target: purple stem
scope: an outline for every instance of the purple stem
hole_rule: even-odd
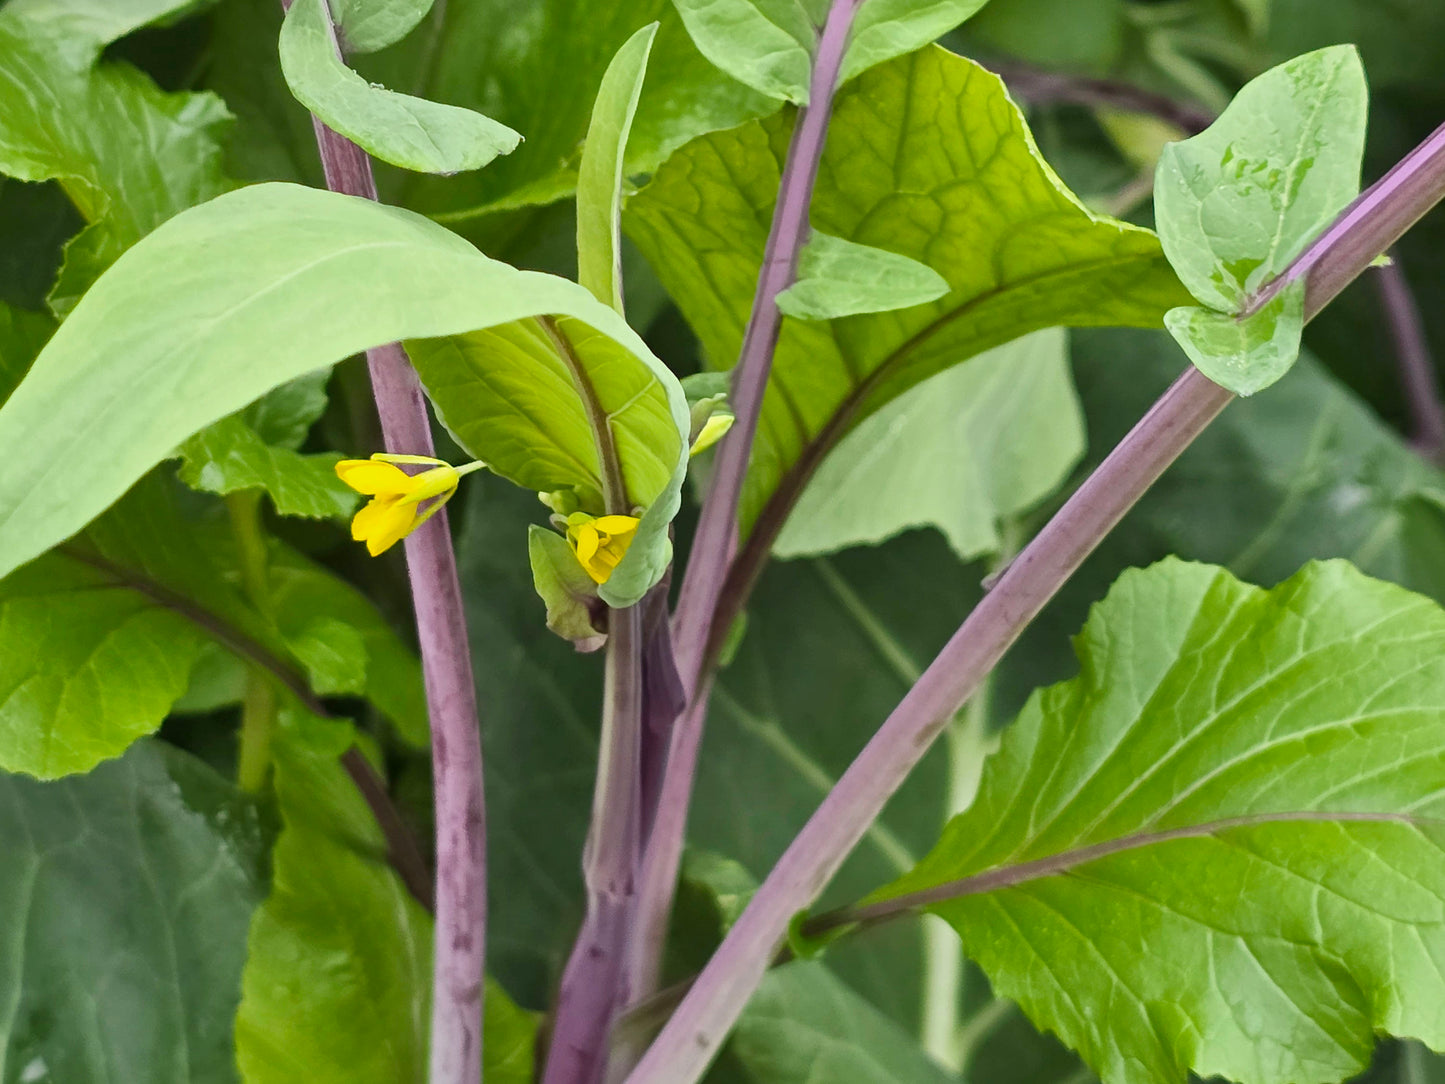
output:
[[[430,721],[436,830],[435,934],[429,1081],[433,1084],[476,1084],[481,1078],[483,1035],[482,1027],[487,899],[483,767],[473,673],[457,569],[446,512],[441,510],[405,539],[405,545]],[[386,448],[395,454],[435,455],[428,413],[420,382],[399,342],[367,350],[368,367]],[[368,154],[313,116],[313,124],[328,189],[376,201],[377,193]]]
[[[985,62],[985,66],[1003,79],[1010,92],[1027,101],[1035,103],[1063,103],[1095,108],[1105,108],[1151,115],[1172,124],[1188,135],[1199,134],[1217,119],[1213,112],[1203,107],[1151,92],[1124,82],[1084,77],[1049,71],[1018,62]]]
[[[630,984],[634,996],[645,997],[654,990],[677,878],[705,710],[706,690],[699,688],[705,671],[708,641],[718,603],[737,546],[739,502],[782,322],[775,298],[795,281],[800,253],[810,231],[808,214],[849,33],[861,0],[834,0],[820,35],[811,75],[808,105],[799,110],[785,164],[753,305],[732,383],[732,405],[737,419],[719,447],[712,485],[702,508],[671,631],[678,673],[689,705],[673,728],[655,816],[643,860],[637,920],[629,966]]]
[[[959,710],[1025,628],[1137,500],[1234,397],[1191,367],[1180,377],[1008,567],[841,778],[780,859],[632,1075],[627,1084],[690,1084],[701,1076],[766,971],[786,933],[792,916],[812,903],[953,714]],[[1307,282],[1306,313],[1313,316],[1445,195],[1445,127],[1441,128],[1352,206],[1279,278]],[[1276,282],[1261,293],[1279,290]]]
[[[1438,380],[1418,305],[1408,282],[1397,260],[1378,269],[1376,281],[1396,350],[1405,397],[1413,419],[1412,442],[1419,454],[1438,464],[1445,453],[1445,409],[1442,405]]]

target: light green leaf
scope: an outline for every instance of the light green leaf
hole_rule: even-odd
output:
[[[871,67],[926,46],[967,20],[987,4],[989,0],[863,0],[855,17],[841,73],[841,82],[847,82]]]
[[[212,94],[164,94],[143,74],[123,63],[95,63],[96,42],[27,20],[8,7],[0,17],[0,173],[30,181],[57,179],[90,227],[71,243],[56,306],[63,311],[124,249],[177,212],[226,190],[227,184],[220,171],[220,137],[231,116]]]
[[[346,518],[356,509],[357,495],[338,480],[333,466],[343,457],[334,453],[303,455],[286,448],[269,445],[239,417],[233,415],[214,423],[184,442],[177,450],[182,459],[179,476],[191,488],[222,495],[253,488],[264,488],[281,514],[317,518]]]
[[[874,410],[931,375],[1030,331],[1057,325],[1157,325],[1166,309],[1188,301],[1150,232],[1092,215],[1066,190],[1039,156],[1021,115],[996,77],[963,58],[932,47],[872,69],[840,92],[811,210],[813,227],[858,244],[882,247],[925,264],[948,280],[950,293],[930,305],[830,322],[784,321],[740,512],[744,534],[774,495],[782,508],[833,443]],[[672,158],[628,205],[625,225],[699,336],[710,367],[733,365],[750,308],[789,135],[790,119],[782,115],[695,141]]]
[[[605,73],[594,106],[579,173],[577,192],[577,215],[578,281],[600,301],[613,307],[619,314],[623,313],[620,218],[626,146],[642,89],[648,59],[659,25],[652,22],[633,35],[620,49]]]
[[[800,105],[807,105],[813,57],[817,39],[817,23],[804,0],[673,0],[685,26],[702,55],[739,82],[770,97]],[[815,1],[811,7],[827,9]]]
[[[1299,57],[1263,74],[1244,87],[1214,125],[1199,136],[1165,147],[1156,175],[1155,206],[1161,243],[1183,282],[1203,305],[1222,312],[1238,313],[1255,290],[1280,273],[1358,192],[1369,95],[1360,58],[1353,46],[1335,46]]]
[[[1166,314],[1165,325],[1196,367],[1213,381],[1238,395],[1249,396],[1277,382],[1299,358],[1304,321],[1305,283],[1299,280],[1264,307],[1244,318],[1199,307],[1181,307]]]
[[[800,256],[797,281],[777,296],[776,302],[782,313],[802,319],[827,320],[845,316],[907,308],[936,300],[949,292],[949,283],[933,269],[906,256],[814,231]]]
[[[151,593],[122,589],[142,575],[186,597],[227,595],[207,557],[174,509],[160,480],[149,478],[65,551],[48,554],[0,581],[0,769],[48,778],[89,770],[102,760],[119,755],[139,736],[154,731],[188,687],[190,669],[209,637],[199,625],[161,604]]]
[[[296,0],[285,17],[280,38],[280,57],[285,78],[296,98],[321,120],[380,160],[418,172],[447,173],[476,169],[514,149],[522,138],[509,128],[477,112],[390,91],[367,82],[341,62],[324,0]]]
[[[933,853],[881,895],[892,896],[989,872],[972,893],[935,905],[1000,992],[1077,1049],[1105,1081],[1183,1081],[1188,1071],[1256,1084],[1340,1081],[1366,1066],[1376,1031],[1445,1043],[1445,981],[1431,960],[1445,954],[1445,834],[1440,829],[1445,770],[1445,612],[1425,598],[1368,578],[1342,561],[1311,565],[1270,592],[1243,584],[1221,569],[1170,561],[1122,576],[1075,642],[1083,673],[1034,696],[985,769],[975,805],[951,822]]]
[[[237,1080],[232,1039],[247,923],[264,892],[266,837],[256,805],[200,761],[160,742],[141,741],[120,760],[99,766],[87,775],[48,784],[0,774],[0,922],[7,932],[0,949],[0,1074],[8,1081],[144,1081],[148,1084],[228,1084]]]
[[[546,626],[559,636],[572,642],[579,652],[597,651],[606,642],[607,632],[594,623],[594,612],[602,608],[595,583],[582,567],[565,539],[557,532],[534,524],[528,527],[528,549],[535,590],[546,606]]]
[[[490,326],[497,344],[534,337],[535,316],[558,313],[560,336],[570,343],[609,419],[632,502],[649,509],[639,536],[614,576],[614,596],[625,588],[640,597],[666,568],[666,531],[686,464],[687,404],[675,379],[616,314],[574,283],[492,262],[449,231],[415,215],[343,196],[287,185],[260,185],[230,194],[178,217],[134,247],[107,273],[51,340],[0,415],[0,571],[9,571],[80,528],[186,437],[274,387],[370,346],[400,338],[452,335]],[[483,397],[474,410],[516,417],[470,442],[471,451],[492,464],[522,464],[535,456],[562,467],[540,490],[585,484],[595,477],[596,456],[583,405],[551,346],[545,356],[519,351],[475,358],[467,379],[491,378],[518,402]],[[543,385],[555,396],[531,417],[526,413]],[[473,332],[457,349],[485,347],[489,336]],[[446,413],[450,388],[432,388]]]
[[[359,794],[336,762],[281,741],[275,751],[277,797],[285,827],[273,852],[272,894],[253,917],[236,1026],[236,1055],[245,1084],[289,1084],[300,1079],[323,1084],[396,1084],[426,1081],[432,929],[430,920],[385,862],[386,843]],[[536,1018],[515,1008],[496,985],[488,983],[484,1041],[485,1079],[507,1082],[529,1080]]]
[[[432,9],[434,0],[329,0],[329,6],[335,20],[339,38],[345,53],[370,53],[394,44],[411,32]]]
[[[4,5],[6,16],[20,16],[63,37],[86,40],[97,45],[108,44],[142,27],[158,23],[167,24],[212,4],[216,0],[11,0]]]
[[[1084,451],[1083,423],[1069,373],[1066,333],[1053,329],[1030,335],[928,379],[871,415],[833,450],[806,487],[773,548],[773,555],[786,558],[825,554],[856,545],[875,544],[912,527],[937,526],[962,561],[995,551],[1001,546],[998,521],[1029,509],[1061,484]]]

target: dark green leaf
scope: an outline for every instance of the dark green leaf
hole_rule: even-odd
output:
[[[55,322],[46,315],[25,311],[0,302],[0,405],[2,405],[26,373],[34,359],[55,329]]]
[[[1440,812],[1445,776],[1445,613],[1427,599],[1367,578],[1343,562],[1311,565],[1272,591],[1249,587],[1218,568],[1170,561],[1122,576],[1076,642],[1083,674],[1033,697],[984,770],[978,797],[918,868],[879,894],[887,897],[989,872],[992,883],[932,908],[953,924],[1001,993],[1077,1049],[1105,1080],[1184,1081],[1187,1069],[1246,1082],[1335,1082],[1365,1067],[1377,1031],[1445,1041],[1438,1012],[1442,978],[1429,960],[1438,954],[1445,883]]]
[[[0,920],[7,932],[0,954],[0,1077],[8,1081],[144,1081],[148,1084],[228,1084],[236,1079],[231,1025],[239,998],[247,922],[264,892],[265,837],[255,805],[206,766],[174,748],[149,740],[137,743],[122,759],[101,765],[87,775],[49,784],[0,774]]]
[[[1151,233],[1093,216],[1069,194],[1039,157],[1020,114],[995,77],[966,60],[933,47],[873,69],[840,92],[811,211],[813,225],[829,234],[919,260],[949,280],[949,294],[931,305],[825,323],[785,320],[740,513],[745,532],[790,471],[890,399],[943,369],[1040,327],[1067,324],[1157,324],[1166,309],[1186,300]],[[734,363],[751,302],[789,135],[789,117],[782,116],[697,140],[674,156],[629,204],[625,224],[696,331],[712,368]]]

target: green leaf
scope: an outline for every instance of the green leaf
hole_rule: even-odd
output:
[[[859,244],[814,231],[801,254],[796,282],[777,296],[777,307],[785,314],[801,319],[828,320],[845,316],[907,308],[936,300],[949,292],[949,283],[930,267],[887,250]]]
[[[1200,307],[1181,307],[1166,314],[1165,325],[1196,367],[1217,384],[1239,395],[1249,396],[1277,382],[1299,358],[1304,325],[1305,283],[1301,280],[1291,285],[1264,307],[1243,318]]]
[[[1054,325],[1157,324],[1168,307],[1188,302],[1150,232],[1090,215],[1040,158],[1021,116],[996,77],[963,58],[932,47],[872,69],[840,92],[811,210],[813,227],[854,243],[880,247],[926,264],[948,281],[950,293],[929,305],[823,323],[785,319],[740,512],[745,534],[776,491],[780,509],[831,445],[871,412],[931,375],[1030,331]],[[711,367],[728,367],[736,359],[751,303],[789,134],[790,118],[782,116],[697,140],[671,158],[628,205],[625,225],[702,341]]]
[[[96,40],[65,33],[65,21],[50,26],[24,17],[13,3],[0,14],[0,173],[30,181],[57,179],[91,228],[72,243],[61,285],[51,300],[56,309],[67,309],[100,271],[128,247],[172,215],[227,189],[220,168],[220,137],[231,116],[213,94],[164,94],[143,74],[123,63],[95,63]],[[118,8],[114,28],[126,22],[158,7],[138,3]],[[97,6],[74,5],[65,11],[95,12],[100,27],[111,17]]]
[[[992,0],[966,28],[967,40],[980,54],[1014,56],[1052,68],[1079,69],[1105,75],[1117,66],[1123,52],[1131,11],[1122,0]]]
[[[333,467],[343,457],[330,453],[307,455],[269,444],[235,414],[209,426],[182,443],[177,450],[183,461],[178,476],[192,488],[222,495],[253,488],[265,489],[280,514],[316,518],[346,518],[354,511],[359,497],[338,480]]]
[[[826,4],[801,0],[673,0],[698,50],[712,63],[743,84],[770,97],[800,105],[807,105],[813,57],[817,41],[818,18],[826,11]]]
[[[548,628],[583,652],[595,651],[606,643],[607,632],[595,623],[594,614],[602,606],[597,594],[597,586],[581,565],[565,539],[555,531],[534,524],[528,527],[528,549],[535,590],[546,606],[546,623]]]
[[[0,405],[2,405],[26,373],[34,359],[55,329],[55,322],[44,314],[29,312],[0,302]]]
[[[687,403],[675,379],[616,314],[574,283],[492,262],[454,234],[415,215],[349,197],[287,185],[260,185],[227,195],[181,215],[128,252],[67,319],[0,413],[0,573],[10,570],[76,531],[189,435],[278,385],[363,349],[400,338],[452,335],[490,326],[495,332],[465,336],[456,352],[494,342],[535,341],[533,316],[553,313],[610,418],[631,500],[649,512],[611,587],[641,595],[667,567],[666,532],[686,464]],[[592,464],[568,457],[574,444],[596,460],[582,402],[568,382],[559,386],[560,397],[529,417],[524,408],[542,380],[566,379],[564,365],[548,345],[546,356],[517,350],[475,363],[467,379],[494,378],[502,391],[523,397],[515,405],[492,394],[456,419],[469,422],[472,410],[510,413],[517,421],[494,426],[470,448],[492,464],[522,464],[535,455],[566,467],[546,490],[593,479]],[[450,388],[432,388],[446,413]],[[445,349],[441,342],[417,346],[420,353]]]
[[[432,9],[434,0],[336,0],[329,5],[335,19],[338,37],[345,53],[369,53],[392,45],[410,33]]]
[[[253,917],[236,1026],[236,1055],[245,1084],[297,1081],[392,1084],[426,1081],[432,928],[428,915],[408,894],[385,860],[385,841],[358,792],[336,762],[281,741],[275,751],[277,797],[285,827],[273,853],[272,893]],[[496,985],[488,983],[484,1041],[485,1079],[521,1083],[529,1079],[536,1017],[516,1009]]]
[[[208,637],[201,627],[142,591],[120,589],[132,574],[146,575],[188,597],[206,583],[210,594],[224,593],[208,560],[175,511],[158,479],[147,479],[63,553],[51,553],[0,580],[0,769],[48,778],[89,770],[102,760],[121,754],[137,737],[154,731],[188,687],[190,671]]]
[[[757,1081],[769,1084],[807,1084],[814,1081],[846,1081],[858,1084],[941,1084],[956,1079],[932,1062],[919,1046],[916,1038],[891,1021],[819,963],[794,963],[770,972],[740,1019],[728,1048],[732,1055]]]
[[[1201,304],[1221,312],[1239,313],[1255,290],[1279,274],[1358,192],[1368,107],[1368,93],[1358,52],[1351,46],[1335,46],[1302,56],[1269,71],[1244,87],[1214,125],[1202,134],[1165,148],[1156,173],[1155,204],[1160,239],[1175,270]]]
[[[516,132],[480,113],[391,91],[373,85],[347,67],[340,58],[324,0],[295,0],[283,23],[280,40],[281,68],[295,97],[323,122],[383,161],[418,172],[447,173],[477,169],[514,149],[522,139]]]
[[[215,0],[10,0],[5,6],[6,16],[20,16],[39,26],[45,26],[59,37],[84,39],[99,45],[108,44],[142,27],[158,23],[167,24],[212,4]]]
[[[164,1084],[236,1081],[232,1035],[248,920],[264,892],[266,839],[255,804],[198,760],[160,742],[141,741],[121,759],[98,767],[87,775],[49,784],[0,774],[0,921],[7,932],[0,950],[0,1061],[7,1081],[142,1081]]]
[[[1243,584],[1221,569],[1170,561],[1122,576],[1075,642],[1083,673],[1032,698],[985,769],[977,799],[916,869],[879,894],[890,897],[987,873],[970,894],[935,905],[1002,993],[1077,1049],[1105,1081],[1184,1081],[1187,1070],[1255,1084],[1341,1081],[1367,1064],[1376,1031],[1445,1042],[1438,957],[1445,879],[1440,820],[1445,721],[1445,614],[1431,601],[1366,577],[1342,561],[1311,565],[1270,592]]]
[[[577,192],[577,215],[578,281],[600,301],[613,307],[620,315],[623,311],[620,217],[626,146],[642,89],[648,59],[659,24],[651,22],[627,40],[607,68],[595,102],[579,173]]]
[[[926,46],[967,20],[987,4],[989,0],[864,0],[855,17],[841,73],[841,82],[847,82],[869,68]]]
[[[936,525],[962,561],[1000,549],[999,522],[1031,507],[1058,487],[1084,452],[1083,424],[1068,368],[1066,333],[1048,329],[981,355],[971,363],[933,376],[868,417],[833,450],[806,487],[772,549],[775,556],[787,558],[825,554],[856,545],[875,544],[911,528]]]

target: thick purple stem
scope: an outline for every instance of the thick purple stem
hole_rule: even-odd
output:
[[[440,511],[404,540],[430,719],[436,830],[435,936],[429,1081],[433,1084],[476,1084],[481,1078],[483,1035],[482,1027],[487,899],[483,765],[473,677],[459,581],[446,512]],[[418,378],[399,342],[367,350],[368,367],[386,448],[393,453],[432,456],[434,451],[426,403]],[[370,159],[363,150],[312,117],[328,189],[373,200],[377,197]]]
[[[1396,261],[1378,269],[1376,278],[1382,304],[1395,345],[1402,386],[1413,423],[1412,444],[1422,456],[1438,463],[1445,454],[1445,408],[1442,404],[1438,379],[1418,305],[1403,271]]]
[[[674,724],[652,829],[643,859],[637,918],[628,967],[633,996],[642,998],[654,991],[678,872],[706,704],[705,674],[708,644],[718,603],[737,546],[739,502],[782,322],[775,298],[795,281],[800,253],[809,235],[809,209],[850,29],[861,0],[835,0],[821,32],[810,81],[809,104],[798,111],[753,303],[732,385],[733,427],[720,444],[712,484],[702,510],[671,630],[677,669],[689,706]]]
[[[1010,565],[840,779],[786,851],[631,1076],[627,1084],[691,1084],[701,1076],[766,971],[784,939],[792,916],[812,903],[936,737],[1039,612],[1137,500],[1234,397],[1191,367],[1181,376]],[[1445,130],[1444,126],[1342,214],[1279,279],[1307,281],[1306,313],[1314,315],[1445,195]],[[1261,294],[1279,291],[1278,279]]]

